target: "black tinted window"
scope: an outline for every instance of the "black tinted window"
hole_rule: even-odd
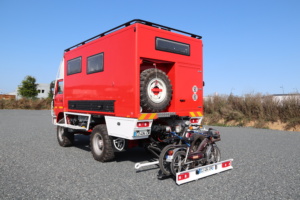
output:
[[[80,73],[81,71],[81,57],[79,57],[68,61],[68,72],[67,74],[69,75],[77,73]]]
[[[188,44],[183,43],[166,39],[160,38],[156,38],[156,50],[159,50],[174,53],[178,54],[185,55],[189,56],[190,54],[190,45]]]
[[[87,74],[96,73],[94,72],[99,72],[103,71],[104,68],[103,63],[103,59],[104,61],[103,57],[104,53],[99,53],[101,54],[98,54],[88,57],[87,62]]]

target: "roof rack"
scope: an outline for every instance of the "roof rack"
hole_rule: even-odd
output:
[[[65,52],[67,52],[71,50],[72,49],[76,48],[94,40],[102,37],[108,34],[117,30],[128,26],[133,24],[138,23],[154,27],[165,30],[172,31],[185,34],[190,36],[191,37],[195,38],[200,39],[203,37],[201,36],[183,31],[169,27],[158,24],[143,20],[139,19],[135,19],[118,26],[107,31],[93,37],[77,44],[69,48],[65,49]]]

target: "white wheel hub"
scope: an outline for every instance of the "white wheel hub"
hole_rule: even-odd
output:
[[[103,145],[103,140],[100,134],[98,136],[97,134],[93,140],[93,148],[96,154],[101,155],[103,150],[104,144]]]
[[[165,100],[165,99],[167,95],[167,89],[166,85],[163,81],[162,79],[158,78],[153,78],[149,83],[147,89],[147,93],[151,101],[155,103],[160,103]]]

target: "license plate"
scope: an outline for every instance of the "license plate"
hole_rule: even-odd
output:
[[[214,170],[215,168],[216,167],[213,166],[209,167],[198,169],[196,173],[199,174]]]
[[[172,162],[173,156],[169,155],[166,156],[166,161],[168,162]]]
[[[136,134],[136,136],[146,136],[150,135],[150,131],[137,131]]]

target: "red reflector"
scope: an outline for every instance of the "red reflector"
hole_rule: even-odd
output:
[[[178,175],[178,181],[183,180],[189,178],[189,173],[185,173]]]
[[[231,164],[231,162],[229,161],[227,162],[222,163],[222,168],[225,168],[230,166]]]
[[[169,150],[168,153],[168,155],[171,155],[169,156],[173,155],[173,150]]]
[[[138,122],[137,125],[137,127],[149,127],[150,123],[148,122]]]
[[[199,121],[199,119],[190,119],[190,122],[193,123],[198,123]]]

